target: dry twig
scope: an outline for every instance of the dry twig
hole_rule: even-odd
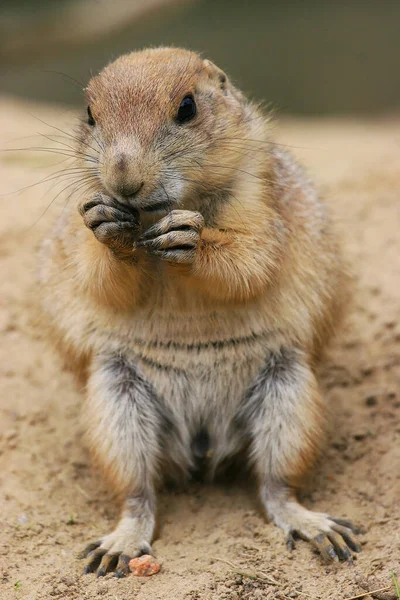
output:
[[[353,596],[349,598],[344,599],[346,600],[354,600],[365,597],[365,596],[372,595],[378,592],[390,590],[392,586],[388,586],[374,590],[364,592],[358,595]]]
[[[269,585],[280,586],[281,584],[272,578],[263,573],[259,573],[255,572],[254,573],[246,571],[242,571],[240,567],[229,561],[218,557],[210,557],[214,560],[225,563],[233,569],[239,575],[255,580],[259,580],[263,581]]]

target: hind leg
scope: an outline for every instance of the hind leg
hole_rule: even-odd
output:
[[[295,492],[301,483],[303,477],[313,464],[324,436],[324,407],[316,379],[303,354],[299,350],[283,348],[276,352],[271,352],[262,371],[247,393],[238,415],[238,421],[250,437],[252,458],[260,483],[260,497],[267,514],[274,523],[283,529],[287,537],[288,546],[293,547],[294,535],[298,536],[312,543],[327,560],[347,559],[351,557],[351,550],[360,552],[361,548],[353,534],[358,531],[350,522],[308,510],[297,501]]]
[[[88,557],[84,573],[96,571],[98,576],[104,575],[115,567],[117,576],[128,574],[128,563],[131,557],[150,552],[155,522],[155,487],[157,462],[161,455],[160,440],[163,430],[169,427],[168,418],[151,384],[146,381],[133,363],[119,354],[109,356],[101,356],[94,360],[88,386],[88,400],[85,414],[92,451],[99,461],[116,491],[122,494],[125,499],[120,520],[114,531],[88,546],[82,555]]]

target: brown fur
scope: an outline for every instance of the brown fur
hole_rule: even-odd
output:
[[[192,466],[191,441],[203,419],[217,441],[209,465],[211,473],[229,455],[249,446],[266,512],[290,535],[294,530],[314,543],[328,559],[333,556],[325,540],[316,541],[321,532],[329,537],[336,526],[328,517],[302,509],[290,495],[313,465],[324,438],[325,407],[315,376],[315,365],[333,329],[346,296],[347,275],[325,206],[293,159],[270,141],[269,119],[243,97],[219,68],[190,51],[161,48],[123,56],[91,80],[86,91],[95,127],[81,123],[77,159],[91,174],[91,184],[74,209],[65,215],[44,247],[42,258],[43,317],[67,351],[90,365],[86,417],[92,450],[117,490],[134,499],[135,510],[128,511],[115,532],[99,541],[100,551],[135,553],[141,543],[150,544],[154,485],[162,471],[187,473]],[[181,126],[174,122],[182,97],[193,94],[198,108],[195,118]],[[163,457],[159,447],[167,424],[171,454]],[[150,520],[139,522],[138,507],[144,505]],[[167,203],[160,212],[149,212],[148,206]],[[137,424],[149,408],[155,406],[153,416]],[[135,529],[145,538],[131,541]]]

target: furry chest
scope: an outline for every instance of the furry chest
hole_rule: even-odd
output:
[[[108,336],[106,345],[109,350],[124,354],[135,363],[148,381],[152,384],[163,401],[171,405],[176,404],[176,408],[184,406],[189,420],[193,420],[191,415],[214,413],[217,406],[234,405],[239,401],[248,385],[261,368],[270,348],[276,341],[276,334],[267,328],[260,318],[252,319],[254,312],[248,310],[239,312],[226,311],[179,315],[172,313],[137,313],[127,327],[126,319],[119,327],[114,326],[103,333]]]

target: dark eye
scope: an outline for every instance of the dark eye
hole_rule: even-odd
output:
[[[87,121],[90,126],[94,126],[95,125],[95,121],[92,114],[90,107],[88,105],[87,109],[88,117],[88,121]]]
[[[184,123],[193,119],[196,114],[196,104],[193,97],[190,93],[189,95],[185,96],[180,105],[177,113],[176,120],[179,123]]]

